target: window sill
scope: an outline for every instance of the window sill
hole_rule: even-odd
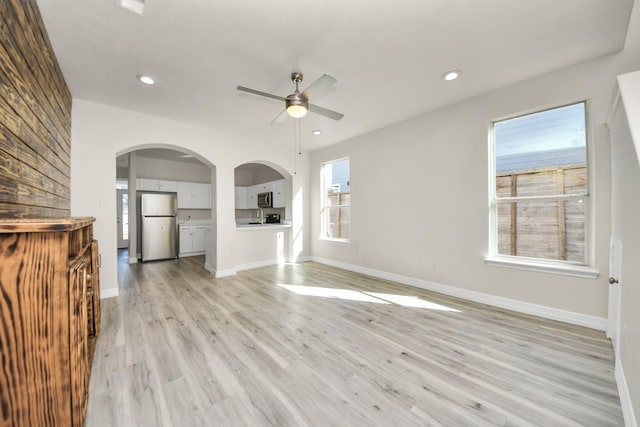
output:
[[[485,261],[487,265],[501,267],[539,272],[593,279],[599,276],[599,271],[587,266],[567,264],[547,262],[543,262],[538,260],[526,259],[515,259],[499,257],[486,257]]]

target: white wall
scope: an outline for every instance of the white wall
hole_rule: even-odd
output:
[[[214,268],[221,273],[234,273],[236,263],[236,238],[234,208],[234,168],[241,163],[265,161],[277,165],[292,175],[294,167],[290,148],[285,145],[276,147],[257,142],[249,142],[221,132],[81,100],[74,98],[72,116],[71,215],[95,216],[94,233],[100,244],[102,258],[101,289],[104,295],[117,295],[116,189],[116,156],[135,149],[154,147],[177,149],[193,154],[216,166],[216,199],[212,217],[217,230],[216,244],[218,249],[214,261]],[[292,219],[293,227],[302,231],[295,236],[298,240],[293,246],[299,248],[298,256],[308,256],[309,245],[301,210],[296,210]],[[303,159],[297,163],[298,172],[291,181],[294,193],[301,191],[308,173],[304,168],[308,161]]]
[[[629,397],[628,406],[633,402],[635,419],[640,421],[640,262],[640,184],[640,71],[618,77],[623,102],[617,104],[615,113],[610,124],[611,132],[612,166],[612,234],[622,242],[623,253],[621,275],[617,278],[620,282],[621,303],[620,309],[619,352],[616,356],[616,368],[618,377],[624,374]],[[624,408],[626,390],[622,390],[621,395]],[[627,419],[629,414],[625,412]]]
[[[518,84],[311,153],[311,232],[313,257],[361,269],[370,269],[421,280],[426,283],[441,284],[472,294],[476,293],[540,306],[581,319],[582,324],[603,328],[606,324],[607,301],[608,246],[610,231],[610,157],[608,131],[604,124],[617,73],[639,67],[640,55],[633,43],[633,49],[568,68]],[[594,230],[592,235],[594,266],[601,274],[595,280],[487,266],[483,260],[488,253],[489,224],[488,195],[488,132],[491,120],[584,100],[589,100],[590,165],[591,169]],[[351,160],[351,216],[352,234],[350,245],[319,240],[319,176],[321,163],[348,156]],[[637,7],[632,23],[635,30],[639,22]]]
[[[151,158],[145,157],[138,155],[137,162],[138,178],[162,179],[176,181],[181,181],[205,183],[210,183],[211,172],[210,167],[202,163],[183,162]]]

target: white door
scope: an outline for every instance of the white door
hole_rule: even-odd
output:
[[[129,220],[128,197],[128,190],[118,189],[117,192],[117,223],[118,245],[118,249],[128,248]]]
[[[618,355],[619,343],[620,317],[620,295],[622,260],[622,242],[618,239],[612,236],[610,240],[610,255],[609,278],[609,289],[608,316],[607,335],[612,341],[614,352]]]

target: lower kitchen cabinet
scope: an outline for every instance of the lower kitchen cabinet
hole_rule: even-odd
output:
[[[206,246],[206,240],[211,227],[207,226],[197,226],[193,225],[187,226],[181,225],[179,235],[179,256],[182,257],[200,255],[205,254]]]
[[[0,404],[3,426],[82,426],[86,415],[91,367],[96,341],[100,327],[99,275],[97,242],[93,238],[93,217],[56,219],[0,220],[0,282],[2,298],[0,298],[0,343],[4,369],[0,370]]]

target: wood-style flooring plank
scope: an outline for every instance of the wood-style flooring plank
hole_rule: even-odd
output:
[[[274,266],[244,271],[232,277],[213,279],[202,269],[203,257],[129,265],[124,255],[119,266],[120,297],[103,300],[102,333],[98,340],[91,380],[87,426],[480,426],[624,426],[614,375],[614,359],[610,343],[601,332],[458,299],[314,263]]]

